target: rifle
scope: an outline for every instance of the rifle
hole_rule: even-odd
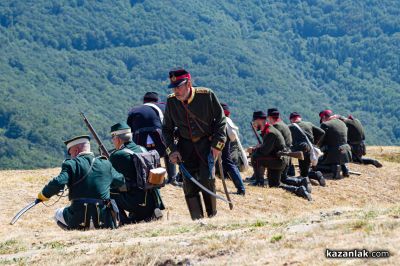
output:
[[[304,160],[304,155],[302,151],[292,151],[288,152],[284,151],[281,151],[276,154],[279,156],[287,156],[301,160]]]
[[[229,201],[229,207],[231,211],[233,209],[233,205],[230,199],[230,198],[226,184],[225,179],[224,173],[223,170],[222,161],[222,157],[220,153],[218,156],[219,171],[221,178],[224,190],[226,196],[228,201]]]
[[[100,139],[98,135],[91,124],[88,120],[86,116],[85,116],[83,112],[80,112],[80,114],[82,117],[86,125],[96,141],[99,147],[99,148],[101,155],[104,155],[108,160],[110,156],[110,155],[108,151],[105,147],[101,140]]]
[[[363,173],[354,171],[349,170],[349,174],[350,174],[359,176]]]
[[[250,122],[251,127],[255,136],[256,136],[258,143],[259,144],[263,143],[262,142],[259,136],[253,126],[252,122]]]

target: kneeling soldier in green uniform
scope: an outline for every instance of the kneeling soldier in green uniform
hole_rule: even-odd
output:
[[[59,193],[67,185],[69,189],[69,199],[71,203],[70,207],[61,208],[56,211],[55,218],[58,225],[64,229],[114,228],[117,228],[117,222],[118,210],[112,200],[110,200],[110,188],[118,188],[124,184],[123,176],[116,171],[105,157],[95,157],[90,148],[90,137],[85,135],[65,141],[68,151],[71,157],[63,162],[61,173],[47,184],[39,194],[37,198],[45,202],[51,197]]]
[[[253,125],[256,130],[260,130],[263,141],[262,143],[251,149],[251,164],[253,167],[256,181],[252,185],[264,187],[264,178],[265,168],[267,168],[268,183],[269,187],[280,187],[299,196],[309,200],[310,202],[312,199],[311,195],[307,190],[308,183],[306,179],[298,179],[285,177],[284,184],[281,179],[282,173],[287,166],[289,162],[288,158],[285,156],[280,156],[279,152],[285,151],[289,148],[286,147],[284,138],[280,131],[272,125],[266,122],[267,116],[263,111],[257,111],[253,113]]]
[[[321,186],[325,186],[326,184],[323,174],[319,171],[310,170],[311,165],[310,154],[310,150],[313,148],[309,145],[315,145],[322,137],[326,133],[322,129],[316,126],[310,122],[303,121],[301,115],[296,112],[292,112],[289,118],[291,122],[289,128],[292,134],[293,143],[292,148],[293,151],[302,151],[304,155],[304,160],[298,160],[299,164],[300,174],[303,177],[308,177],[317,180]]]
[[[352,154],[352,159],[354,163],[365,164],[371,164],[378,168],[382,168],[382,164],[378,160],[364,157],[366,154],[366,149],[364,141],[365,141],[365,136],[363,127],[359,119],[354,118],[351,114],[347,117],[349,118],[341,117],[340,118],[346,125],[348,129],[348,144],[350,145]]]
[[[351,152],[351,148],[347,142],[347,136],[348,130],[344,122],[339,119],[339,116],[333,114],[332,110],[325,110],[319,113],[321,126],[325,133],[319,141],[319,145],[324,154],[321,158],[320,156],[316,169],[322,172],[332,173],[332,179],[341,179],[340,170],[341,170],[344,177],[349,177],[349,171],[346,164],[352,161]]]
[[[161,210],[165,208],[164,207],[158,188],[147,189],[138,187],[136,184],[138,170],[135,166],[132,157],[132,153],[139,153],[148,152],[145,148],[136,144],[132,140],[132,136],[131,129],[127,123],[122,122],[114,125],[111,128],[112,141],[116,149],[110,156],[110,160],[114,168],[120,173],[124,175],[126,183],[127,191],[111,191],[111,197],[116,201],[121,214],[121,224],[134,223],[145,221],[147,222],[151,220],[162,216]],[[129,217],[126,216],[125,211],[129,211]]]
[[[189,173],[208,189],[215,194],[215,180],[213,175],[210,170],[209,161],[215,160],[223,148],[226,140],[226,119],[219,101],[215,95],[210,89],[204,88],[193,88],[190,75],[185,69],[174,70],[169,72],[170,83],[169,87],[173,89],[174,94],[169,95],[167,102],[163,128],[163,133],[166,141],[167,149],[167,153],[172,163],[182,163]],[[183,186],[185,197],[189,210],[192,219],[198,219],[203,218],[203,210],[200,197],[200,188],[193,182],[186,177],[183,178]],[[216,198],[202,191],[203,200],[208,217],[211,217],[217,214],[216,203]],[[179,138],[177,145],[174,142],[174,130],[176,126],[178,128]]]

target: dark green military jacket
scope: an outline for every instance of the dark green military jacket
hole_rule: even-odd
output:
[[[322,164],[343,164],[351,161],[351,149],[347,142],[347,128],[344,122],[340,120],[335,118],[325,122],[321,124],[321,129],[325,130],[325,134],[320,141],[320,145],[321,149],[324,153],[324,156],[320,158]]]
[[[219,150],[223,149],[226,138],[226,118],[219,101],[214,93],[210,89],[197,87],[198,88],[193,88],[190,96],[187,102],[182,102],[177,99],[174,94],[169,95],[166,106],[166,109],[163,124],[163,132],[167,147],[167,153],[169,154],[178,149],[174,143],[174,127],[178,128],[180,137],[195,142],[205,137],[211,139],[211,146]]]
[[[311,143],[316,144],[321,137],[325,134],[324,130],[316,126],[310,122],[301,121],[295,123],[301,128],[308,138],[309,139]],[[300,151],[310,150],[309,149],[308,144],[305,136],[295,125],[291,124],[290,123],[289,128],[291,132],[293,143],[293,150]]]
[[[255,150],[252,155],[252,159],[261,163],[268,168],[275,169],[282,169],[285,163],[284,159],[277,156],[277,152],[285,150],[286,146],[284,138],[280,131],[273,126],[266,124],[266,125],[262,133],[263,141],[260,147]]]
[[[121,187],[124,183],[124,179],[122,175],[115,170],[107,159],[102,157],[98,158],[94,157],[93,153],[82,153],[75,158],[66,160],[62,163],[62,169],[60,174],[52,180],[43,188],[42,193],[45,197],[49,198],[57,194],[67,185],[69,189],[69,200],[73,202],[69,207],[65,208],[63,214],[69,228],[74,229],[78,228],[80,224],[84,222],[86,216],[87,220],[91,218],[95,223],[99,222],[103,223],[108,227],[114,227],[108,224],[111,218],[105,207],[101,207],[99,211],[95,206],[89,206],[87,211],[81,202],[75,202],[76,199],[87,198],[102,200],[110,199],[110,189]],[[100,216],[100,221],[97,220]]]
[[[280,131],[285,141],[286,146],[289,148],[290,148],[292,144],[292,140],[291,131],[290,131],[288,126],[281,120],[278,121],[278,122],[274,124],[274,127]]]
[[[155,208],[163,209],[165,208],[162,201],[159,189],[151,189],[146,191],[138,188],[130,188],[128,192],[112,191],[112,198],[116,200],[118,207],[122,210],[128,211],[133,222],[150,221],[153,216]],[[122,174],[126,178],[136,180],[137,174],[133,161],[130,154],[124,150],[125,148],[137,153],[142,153],[147,151],[147,149],[138,145],[132,141],[126,143],[121,147],[110,155],[110,160],[115,169]]]
[[[134,152],[137,153],[141,153],[147,151],[144,147],[138,145],[134,142],[132,141],[124,144],[124,146],[119,149],[114,151],[110,156],[110,161],[114,168],[120,173],[124,175],[124,177],[131,179],[136,179],[136,171],[133,163],[132,162],[131,155],[123,150],[125,148],[129,149]]]
[[[348,129],[348,133],[347,135],[349,144],[360,144],[365,140],[365,136],[363,127],[361,123],[358,119],[344,119],[344,121]]]

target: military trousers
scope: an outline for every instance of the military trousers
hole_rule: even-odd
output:
[[[225,147],[222,151],[222,155],[221,156],[222,160],[223,170],[225,174],[229,175],[231,178],[238,192],[244,192],[245,190],[244,184],[237,165],[234,163],[230,155],[231,155],[231,151],[230,146],[231,142],[229,140],[225,143]]]
[[[164,206],[158,189],[151,189],[147,190],[137,189],[133,189],[132,191],[126,192],[111,192],[111,198],[115,200],[120,211],[121,218],[121,222],[126,224],[131,223],[137,223],[143,221],[148,221],[152,220],[154,214],[154,210],[158,208],[163,211]],[[125,211],[129,212],[129,216],[126,216]]]
[[[178,150],[182,157],[183,165],[193,178],[194,178],[211,191],[215,193],[216,192],[215,183],[215,179],[212,172],[213,169],[210,169],[208,163],[208,157],[211,152],[211,142],[207,137],[203,137],[196,142],[192,142],[192,140],[181,138],[178,143]],[[201,206],[200,197],[200,192],[201,192],[206,211],[209,217],[216,215],[217,211],[216,206],[216,199],[212,196],[205,192],[185,176],[183,179],[183,188],[186,199],[195,199],[199,201],[197,205]],[[189,212],[193,212],[193,211],[189,205]]]

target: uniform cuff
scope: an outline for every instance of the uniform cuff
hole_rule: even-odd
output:
[[[40,201],[45,201],[49,200],[50,196],[46,196],[42,193],[44,192],[40,192],[37,197],[37,199],[42,200]]]
[[[220,151],[222,151],[225,145],[225,142],[217,140],[213,140],[211,146]]]

